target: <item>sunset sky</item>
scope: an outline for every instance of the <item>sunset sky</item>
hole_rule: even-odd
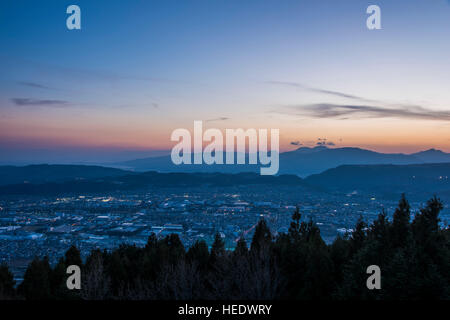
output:
[[[203,120],[205,128],[280,128],[280,147],[285,151],[326,141],[330,147],[354,146],[383,152],[414,152],[434,147],[450,153],[450,2],[446,0],[376,0],[372,1],[354,0],[227,0],[103,1],[3,0],[0,5],[0,162],[83,161],[128,159],[141,156],[149,150],[169,150],[175,143],[170,141],[170,133],[177,128],[192,129],[194,120]],[[81,7],[81,30],[67,30],[66,25],[66,7],[75,3]],[[372,3],[381,7],[382,30],[368,30],[366,9]]]

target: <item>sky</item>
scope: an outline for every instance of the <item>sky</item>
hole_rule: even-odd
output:
[[[37,1],[3,0],[0,4],[0,163],[115,161],[161,153],[174,147],[169,135],[178,127],[192,130],[194,120],[204,120],[204,128],[256,128],[279,129],[281,151],[292,150],[301,146],[358,147],[383,152],[409,153],[432,148],[450,152],[450,0],[339,0],[175,0],[153,1],[131,0],[124,1],[44,0]],[[367,7],[376,3],[381,9],[381,30],[370,30],[366,27]],[[74,3],[81,8],[81,30],[68,30],[66,8]]]

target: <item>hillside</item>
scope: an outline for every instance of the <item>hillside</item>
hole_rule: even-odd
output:
[[[51,165],[44,164],[40,165],[18,166],[0,166],[0,185],[6,185],[28,183],[41,184],[51,182],[60,182],[74,180],[90,179],[104,177],[114,177],[127,174],[131,174],[131,172],[118,169],[99,166],[71,165]]]
[[[320,174],[312,175],[305,179],[306,182],[313,185],[318,185],[333,191],[345,192],[362,191],[387,195],[388,194],[396,196],[401,193],[416,193],[426,197],[435,193],[444,196],[450,195],[450,163],[444,163],[440,164],[391,165],[345,165],[332,169],[327,170]]]
[[[188,188],[197,187],[209,187],[214,186],[219,187],[253,185],[263,185],[274,187],[283,185],[300,186],[305,185],[302,179],[294,175],[264,176],[254,173],[227,174],[219,173],[169,173],[145,172],[145,173],[121,175],[121,176],[86,179],[69,180],[63,182],[29,183],[15,184],[0,186],[0,195],[11,195],[15,194],[32,195],[55,195],[73,193],[96,193],[120,191],[140,190],[153,187],[184,187]]]

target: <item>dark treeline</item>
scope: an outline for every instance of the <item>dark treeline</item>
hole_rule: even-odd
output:
[[[0,298],[5,299],[174,299],[221,299],[225,300],[244,299],[450,299],[450,229],[439,228],[439,213],[443,208],[441,201],[433,197],[410,222],[410,207],[404,196],[400,201],[391,221],[387,219],[386,213],[382,212],[372,224],[368,225],[360,218],[351,234],[338,238],[328,246],[321,238],[319,228],[311,221],[302,223],[299,209],[294,213],[288,233],[274,237],[263,219],[257,225],[249,250],[244,239],[238,240],[235,250],[227,251],[221,238],[217,235],[210,251],[204,241],[197,242],[186,251],[178,236],[171,235],[159,240],[153,235],[149,237],[147,245],[143,248],[124,244],[112,252],[93,250],[84,263],[77,248],[72,246],[53,269],[46,258],[33,260],[26,271],[23,282],[16,288],[12,275],[6,265],[0,266]],[[70,265],[80,265],[82,272],[81,290],[68,290],[66,286],[66,268]],[[366,270],[369,265],[378,265],[381,269],[381,290],[369,290],[366,286],[367,275]]]

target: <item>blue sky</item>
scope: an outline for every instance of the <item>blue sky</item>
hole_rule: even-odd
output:
[[[322,137],[339,146],[355,146],[389,152],[410,152],[433,147],[450,151],[450,62],[449,58],[450,4],[446,0],[386,1],[328,0],[314,1],[220,0],[134,1],[6,1],[0,4],[0,129],[0,152],[7,157],[26,159],[48,151],[48,158],[58,150],[71,150],[77,160],[130,150],[157,150],[171,148],[170,134],[176,127],[192,128],[193,120],[204,120],[213,128],[280,128],[282,149],[294,148],[291,142],[312,146]],[[371,4],[380,5],[382,15],[382,31],[366,29],[366,8]],[[66,7],[75,3],[81,7],[82,29],[69,31],[66,27]]]

